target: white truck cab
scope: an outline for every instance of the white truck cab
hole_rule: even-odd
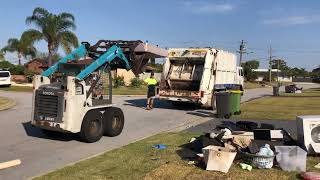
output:
[[[10,72],[5,70],[4,72],[4,70],[0,70],[0,86],[11,86],[11,74]]]

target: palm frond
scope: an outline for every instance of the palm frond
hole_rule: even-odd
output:
[[[9,40],[8,38],[7,45],[0,50],[4,52],[6,52],[8,51],[9,52],[19,51],[17,52],[21,51],[19,49],[20,44],[19,46],[20,43],[18,39],[14,38],[10,38]]]
[[[45,38],[42,32],[39,31],[34,29],[30,29],[24,32],[23,33],[21,37],[21,41],[24,43],[29,44],[33,44],[33,43],[41,40],[45,40]]]
[[[77,36],[72,32],[70,31],[67,31],[59,33],[60,44],[66,53],[69,53],[72,47],[78,47],[79,44]]]
[[[71,20],[73,23],[75,20],[75,18],[72,14],[64,12],[62,13],[61,13],[57,16],[60,16],[62,19],[67,20]]]

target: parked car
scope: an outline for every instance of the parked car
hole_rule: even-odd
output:
[[[9,86],[7,87],[11,86],[11,73],[8,71],[6,71],[0,70],[0,86]]]

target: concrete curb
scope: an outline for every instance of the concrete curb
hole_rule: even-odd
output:
[[[1,98],[7,99],[9,101],[5,103],[1,105],[0,106],[0,111],[7,110],[15,106],[16,105],[16,101],[13,99],[5,97],[0,97]]]

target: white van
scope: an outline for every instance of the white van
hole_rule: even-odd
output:
[[[11,73],[8,71],[6,71],[0,70],[0,86],[11,86]]]

